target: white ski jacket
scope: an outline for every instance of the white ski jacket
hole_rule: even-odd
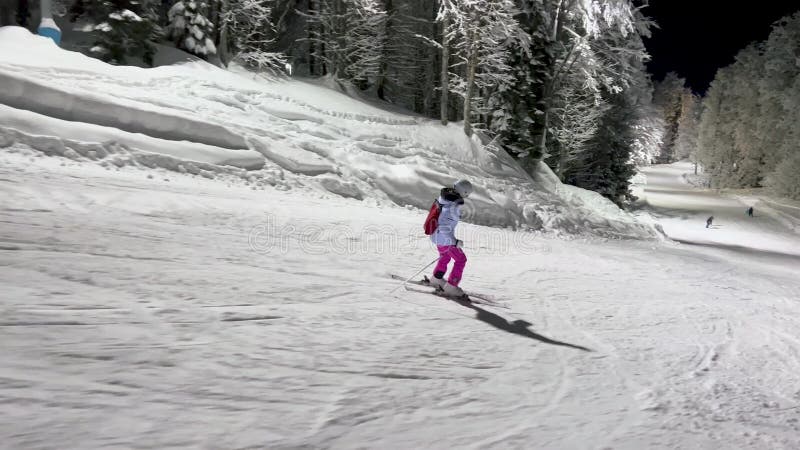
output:
[[[431,235],[431,239],[434,244],[438,246],[451,246],[456,245],[457,241],[454,233],[455,229],[459,222],[461,211],[460,205],[463,204],[463,200],[459,199],[455,201],[448,200],[441,196],[437,200],[441,206],[441,210],[438,219],[438,226],[435,232]]]

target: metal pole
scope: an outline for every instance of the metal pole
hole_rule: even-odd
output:
[[[407,279],[399,286],[392,290],[390,293],[393,293],[402,287],[406,287],[405,286],[410,280],[429,267],[439,260],[439,256],[436,257],[436,258],[426,265],[420,269]]]

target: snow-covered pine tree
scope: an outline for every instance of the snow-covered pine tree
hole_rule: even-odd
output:
[[[650,78],[646,77],[642,82],[641,90],[642,94],[638,104],[639,113],[637,118],[633,125],[635,136],[632,151],[631,160],[635,166],[645,166],[654,163],[660,149],[664,132],[664,124],[662,115],[660,109],[656,108],[652,103],[653,86]],[[698,104],[698,122],[700,104]]]
[[[800,66],[797,62],[797,56],[800,52],[800,12],[776,22],[766,43],[748,46],[738,54],[735,63],[718,71],[703,102],[698,148],[700,160],[704,165],[714,187],[731,188],[770,186],[783,195],[796,195],[792,186],[800,183],[800,176],[790,174],[795,167],[800,135],[797,125],[800,121]]]
[[[209,9],[207,3],[197,0],[179,0],[168,10],[169,30],[168,35],[175,43],[177,47],[204,59],[216,53],[216,47],[212,39],[214,26],[207,17]]]
[[[385,26],[386,14],[379,0],[317,0],[305,15],[308,26],[308,36],[306,40],[310,41],[314,59],[323,63],[321,74],[330,74],[339,79],[357,81],[364,87],[365,80],[378,74],[381,66],[382,47],[385,39]]]
[[[593,138],[587,145],[591,150],[580,154],[581,158],[576,158],[565,177],[567,183],[597,192],[622,206],[629,195],[629,181],[635,173],[635,166],[632,162],[631,157],[635,135],[635,130],[632,125],[637,119],[637,110],[634,96],[627,92],[614,94],[606,97],[609,106],[607,112],[602,117]]]
[[[91,54],[113,64],[126,64],[132,60],[141,59],[145,64],[152,65],[155,49],[155,44],[161,37],[161,30],[157,23],[157,15],[152,5],[132,0],[84,0],[82,9],[76,10],[75,14],[79,16],[86,16],[92,21],[96,37],[95,45],[89,50]]]
[[[530,48],[512,47],[509,51],[509,64],[512,69],[513,84],[501,93],[502,99],[498,107],[506,117],[507,127],[498,130],[500,139],[511,154],[517,156],[522,164],[532,171],[541,157],[538,135],[542,134],[543,119],[545,107],[543,103],[546,84],[553,61],[553,53],[549,50],[550,34],[547,27],[549,22],[544,3],[535,1],[516,1],[520,12],[517,16],[521,29],[531,38]]]
[[[664,123],[660,111],[655,108],[648,101],[644,101],[640,108],[640,112],[639,116],[633,125],[635,132],[634,140],[631,157],[632,162],[637,166],[645,166],[654,163],[661,147],[664,131]]]
[[[662,112],[665,125],[665,132],[663,137],[662,144],[657,160],[660,163],[670,163],[676,161],[675,154],[675,143],[678,136],[678,130],[681,113],[683,109],[683,100],[686,96],[691,94],[686,87],[686,80],[682,78],[677,74],[669,71],[663,79],[655,84],[653,98],[653,104],[657,106]]]
[[[750,45],[737,54],[735,63],[730,67],[734,74],[731,91],[727,103],[727,114],[734,145],[736,164],[730,185],[741,187],[760,187],[764,176],[762,167],[763,161],[764,143],[756,130],[756,123],[752,119],[758,112],[761,93],[758,88],[760,79],[763,75],[763,59],[758,45]]]
[[[437,24],[435,20],[438,6],[435,1],[423,0],[383,0],[386,13],[385,30],[385,39],[382,46],[381,65],[375,84],[376,95],[381,99],[436,118],[439,112],[436,88],[440,73],[440,66],[436,63],[439,53]]]
[[[453,4],[455,8],[452,20],[451,33],[455,35],[451,40],[455,42],[453,48],[456,61],[451,67],[462,67],[463,76],[455,75],[455,89],[464,99],[463,119],[465,133],[471,136],[473,127],[473,115],[482,115],[487,116],[490,111],[501,111],[496,109],[500,101],[497,93],[510,88],[513,83],[512,69],[509,64],[511,57],[511,47],[518,46],[525,52],[530,46],[530,38],[519,25],[515,18],[517,11],[512,0],[462,0]],[[498,129],[506,128],[507,124],[503,116],[494,114],[489,121],[494,120]]]
[[[647,56],[641,37],[648,35],[651,22],[640,14],[627,0],[592,3],[593,11],[586,14],[583,27],[574,33],[586,37],[575,46],[576,59],[572,67],[565,68],[567,75],[578,67],[578,75],[583,74],[584,88],[598,93],[600,99],[609,106],[599,121],[596,133],[572,164],[563,170],[563,178],[571,184],[599,192],[621,206],[629,196],[628,186],[635,169],[632,158],[636,142],[636,125],[646,117],[651,92],[644,65]],[[556,99],[560,98],[575,76],[565,77]]]
[[[697,165],[696,153],[699,128],[701,105],[701,98],[688,92],[682,98],[681,112],[679,116],[677,132],[677,137],[675,141],[675,158],[678,160],[688,159]]]
[[[782,160],[777,166],[775,170],[767,177],[765,184],[772,189],[775,194],[800,201],[800,151],[796,151]]]
[[[706,172],[710,177],[711,186],[716,188],[723,187],[728,187],[735,169],[735,155],[732,129],[727,121],[729,119],[727,98],[731,91],[733,77],[730,68],[723,68],[717,72],[703,100],[703,111],[701,115],[698,145],[698,157]]]
[[[571,171],[575,164],[586,159],[584,153],[592,148],[587,145],[596,135],[600,123],[609,107],[602,98],[589,90],[576,88],[575,84],[567,83],[567,88],[561,91],[559,104],[551,108],[553,119],[552,134],[558,145],[554,163],[554,172],[563,182],[565,174]]]
[[[375,85],[381,73],[382,66],[383,50],[386,39],[386,28],[387,14],[379,0],[348,0],[347,29],[344,41],[345,78],[353,82],[362,89],[366,89],[371,85]]]
[[[773,29],[763,47],[763,75],[759,83],[760,100],[758,116],[750,119],[756,122],[756,130],[764,147],[761,169],[763,177],[768,178],[768,185],[774,188],[782,195],[798,198],[796,189],[790,187],[800,185],[800,176],[796,170],[792,181],[791,169],[797,167],[797,155],[800,151],[800,86],[800,11],[792,15],[781,19],[773,25]]]

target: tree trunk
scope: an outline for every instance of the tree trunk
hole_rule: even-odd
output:
[[[448,104],[449,82],[449,44],[447,35],[447,31],[449,27],[449,18],[445,15],[442,22],[442,51],[441,74],[441,102],[440,109],[441,121],[443,125],[447,125],[448,121]]]
[[[332,53],[335,59],[332,70],[335,78],[346,78],[347,58],[347,48],[346,35],[348,31],[345,15],[346,13],[346,8],[342,0],[334,0],[334,11],[332,36],[332,40],[336,42],[336,47]]]
[[[564,182],[564,174],[567,157],[567,150],[565,145],[561,145],[558,160],[556,164],[555,174],[559,179],[560,181]]]
[[[275,25],[276,30],[279,34],[283,34],[286,30],[286,26],[285,21],[288,14],[295,9],[296,0],[291,0],[284,6],[284,10],[279,17]]]
[[[547,131],[549,123],[549,118],[550,102],[551,96],[555,93],[562,75],[570,71],[578,56],[570,62],[570,60],[578,43],[574,42],[564,59],[558,66],[554,66],[554,70],[549,81],[545,86],[542,102],[544,106],[544,119],[542,135],[540,143],[540,151],[543,159],[546,157],[546,145]]]
[[[394,14],[393,13],[393,4],[392,0],[385,0],[384,8],[387,15],[387,19],[384,26],[386,39],[386,45],[383,46],[381,58],[380,68],[376,83],[376,93],[379,99],[386,100],[385,86],[387,81],[388,64],[387,64],[389,57],[388,53],[389,49],[388,40],[392,32]]]
[[[546,143],[547,139],[547,132],[549,124],[549,101],[545,98],[545,108],[543,121],[541,138],[539,148],[540,146],[540,158],[545,159],[547,155]]]
[[[228,28],[226,24],[220,22],[220,30],[218,46],[218,55],[223,66],[227,67],[230,61],[228,42]],[[229,0],[223,0],[220,8],[219,15],[220,17],[229,10]]]
[[[556,86],[564,68],[568,62],[578,43],[573,43],[564,60],[559,64],[553,66],[549,83],[545,82],[544,92],[542,103],[544,107],[544,113],[541,139],[539,145],[541,157],[545,158],[547,154],[546,144],[547,140],[547,131],[549,126],[550,98],[556,90]],[[557,42],[558,37],[561,33],[563,26],[563,16],[567,7],[564,0],[558,0],[556,7],[554,19],[551,30],[551,39],[553,43]]]
[[[551,38],[555,42],[561,30],[561,25],[564,23],[561,21],[562,9],[564,6],[563,0],[558,0],[557,6],[556,8]]]
[[[313,35],[313,23],[307,17],[303,19],[305,27],[305,36],[310,39],[306,42],[307,47],[308,69],[308,74],[312,76],[316,75],[315,45],[313,39],[311,39]],[[309,0],[306,8],[306,12],[309,16],[313,14],[314,6],[314,0]]]
[[[467,136],[472,136],[471,115],[471,103],[474,90],[474,81],[477,62],[477,51],[478,51],[475,41],[474,32],[471,32],[468,38],[470,51],[467,68],[466,93],[465,92],[463,119],[464,121],[464,131]]]
[[[427,50],[426,55],[426,63],[424,67],[426,82],[426,97],[427,97],[424,114],[431,117],[435,117],[437,113],[437,98],[435,94],[437,83],[437,75],[436,70],[439,65],[440,52],[432,46],[426,46]],[[437,36],[438,26],[436,22],[437,8],[437,2],[427,2],[430,7],[429,14],[426,18],[430,27],[427,32],[430,39],[435,40]]]

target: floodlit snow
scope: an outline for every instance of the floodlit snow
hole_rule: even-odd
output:
[[[198,164],[225,165],[248,171],[242,178],[254,178],[289,189],[308,189],[377,204],[428,208],[436,190],[461,178],[469,178],[477,188],[466,220],[478,224],[537,229],[567,235],[659,239],[659,231],[620,210],[599,195],[562,186],[544,165],[532,180],[503,150],[466,138],[459,123],[443,126],[437,121],[395,112],[349,97],[331,79],[320,83],[291,79],[265,79],[235,68],[229,72],[200,61],[148,69],[113,66],[57,47],[50,41],[17,27],[0,28],[0,83],[9,89],[0,90],[0,103],[7,105],[0,123],[0,135],[48,154],[83,159],[103,159],[87,155],[86,147],[98,148],[116,164],[142,164],[171,168]],[[204,166],[205,174],[214,177],[214,167]]]
[[[652,210],[667,235],[675,240],[694,245],[753,252],[759,255],[769,253],[787,258],[787,262],[796,262],[800,254],[800,234],[794,232],[800,220],[800,210],[772,201],[739,196],[720,196],[716,191],[693,188],[685,181],[684,174],[693,173],[693,164],[686,162],[665,166],[654,166],[643,171],[648,184],[638,187],[636,193]],[[706,229],[706,219],[711,216],[715,217],[711,227]],[[749,206],[754,206],[754,217],[748,217],[746,212]]]
[[[750,253],[644,241],[561,240],[536,234],[465,225],[460,229],[469,259],[463,287],[491,295],[509,308],[470,309],[428,294],[401,290],[386,274],[410,275],[436,255],[421,232],[422,212],[394,207],[377,208],[352,199],[322,198],[247,184],[240,179],[209,179],[155,169],[97,167],[14,146],[0,153],[0,338],[3,363],[0,367],[0,435],[8,448],[295,448],[787,448],[800,447],[797,413],[800,400],[800,316],[798,263],[765,251],[761,257],[775,264],[752,264]]]
[[[724,196],[685,184],[683,164],[651,167],[637,179],[642,205],[636,218],[591,192],[563,185],[544,167],[530,180],[505,153],[464,138],[457,123],[448,127],[350,98],[334,86],[294,80],[266,80],[197,62],[150,69],[116,67],[55,47],[51,41],[11,26],[0,30],[0,82],[0,129],[0,447],[33,449],[68,448],[488,448],[627,449],[660,448],[800,449],[800,252],[797,211],[792,206],[758,198],[753,219],[744,210],[757,199]],[[422,231],[425,209],[442,184],[468,177],[478,189],[464,208],[470,221],[457,229],[469,259],[462,287],[494,298],[503,307],[469,307],[416,290],[405,290],[388,275],[410,276],[437,255]],[[714,214],[715,228],[705,229],[705,217]],[[658,228],[677,241],[658,240]]]

